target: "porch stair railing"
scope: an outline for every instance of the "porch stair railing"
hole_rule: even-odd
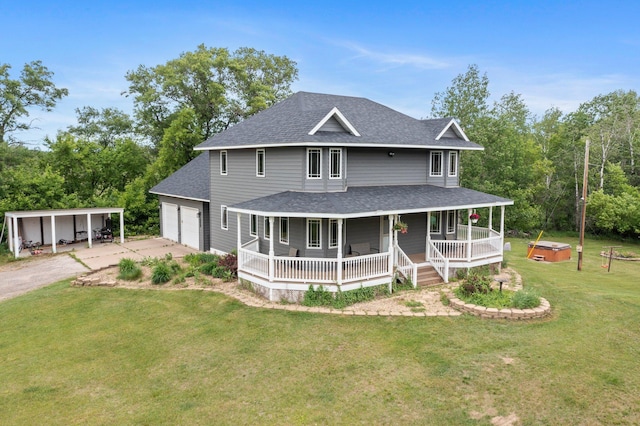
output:
[[[445,257],[434,243],[434,241],[429,241],[428,248],[427,259],[442,278],[446,284],[448,283],[449,273],[449,259]]]
[[[412,284],[414,288],[417,286],[418,275],[417,270],[417,264],[413,263],[403,250],[397,245],[394,245],[396,254],[397,267],[397,271],[405,277],[411,279]]]

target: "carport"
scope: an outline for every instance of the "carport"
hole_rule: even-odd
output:
[[[112,214],[118,214],[120,227],[120,242],[124,244],[124,225],[123,208],[111,207],[98,207],[94,208],[86,208],[51,210],[5,212],[5,222],[8,226],[8,237],[9,247],[17,259],[19,254],[20,239],[40,241],[44,244],[51,243],[52,253],[57,253],[57,244],[58,238],[64,236],[66,240],[75,241],[82,241],[86,239],[90,248],[92,247],[93,233],[93,226],[97,225],[101,228],[105,226],[106,220],[110,220]],[[34,235],[40,238],[28,238]]]

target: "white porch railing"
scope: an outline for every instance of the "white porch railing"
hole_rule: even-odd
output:
[[[448,283],[449,267],[449,259],[445,257],[434,243],[436,241],[430,241],[428,245],[429,249],[428,256],[427,258],[430,262],[432,266],[438,273],[441,276],[445,283]]]
[[[273,277],[269,277],[269,256],[252,250],[258,247],[251,242],[242,246],[238,251],[238,269],[271,281],[298,283],[331,284],[338,284],[338,270],[340,262],[338,258],[318,258],[277,256],[273,258]],[[391,276],[389,269],[389,252],[351,257],[342,259],[342,283],[364,281],[370,279],[387,275]]]
[[[453,261],[472,261],[489,257],[502,255],[501,242],[502,240],[500,236],[491,236],[491,237],[473,240],[470,242],[466,240],[431,240],[430,243],[445,257]]]
[[[492,229],[481,227],[477,227],[473,226],[471,230],[471,239],[474,240],[483,239],[491,237],[499,237],[500,233]],[[456,236],[457,240],[467,240],[468,226],[460,223],[457,227],[457,231]]]
[[[394,245],[396,253],[397,265],[397,271],[401,273],[405,278],[410,278],[414,287],[418,286],[417,285],[417,264],[413,263],[403,250],[397,245]]]

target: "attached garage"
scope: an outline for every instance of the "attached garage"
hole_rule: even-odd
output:
[[[162,237],[202,251],[210,251],[210,231],[209,220],[202,220],[209,217],[209,190],[210,186],[209,159],[208,152],[204,152],[170,176],[152,188],[149,192],[158,195],[159,199],[160,219],[160,228]]]
[[[172,203],[163,202],[161,205],[161,216],[162,236],[167,239],[177,242],[180,242],[179,236],[178,219],[178,205]]]

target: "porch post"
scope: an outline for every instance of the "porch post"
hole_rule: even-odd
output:
[[[501,211],[500,228],[501,246],[500,251],[501,249],[501,253],[504,249],[504,223],[505,209],[505,205],[501,206]]]
[[[241,247],[241,213],[239,212],[237,212],[237,244],[238,254]]]
[[[120,218],[120,243],[123,244],[124,244],[124,210],[123,212],[119,214]]]
[[[430,238],[431,218],[431,211],[427,212],[427,234],[425,252],[426,261],[430,261],[431,260],[430,249]]]
[[[51,226],[52,246],[52,253],[57,253],[56,240],[55,220],[55,215],[51,214]]]
[[[467,228],[467,262],[471,262],[471,258],[472,252],[471,254],[472,233],[472,223],[470,217],[472,213],[472,209],[469,208],[467,214],[467,219],[468,223]]]
[[[19,239],[18,230],[17,217],[13,216],[11,221],[10,224],[10,230],[11,228],[11,223],[13,223],[13,236],[12,234],[13,242],[13,249],[15,258],[19,257]]]
[[[389,257],[388,264],[389,274],[393,276],[393,270],[395,265],[395,261],[394,259],[396,251],[395,250],[396,240],[392,237],[394,237],[393,232],[393,216],[389,214],[388,219],[388,224],[389,230],[388,228],[389,238],[389,248],[388,246]]]
[[[274,249],[274,240],[275,236],[274,229],[274,217],[270,215],[269,220],[269,229],[270,233],[269,244],[269,281],[273,283],[274,275],[274,258],[275,254]]]
[[[93,238],[92,232],[91,213],[88,213],[87,216],[87,226],[88,232],[87,230],[88,238],[88,247],[91,248],[92,248],[92,236]]]
[[[489,208],[489,219],[488,226],[490,232],[492,229],[493,229],[492,224],[492,212],[493,208],[491,205]],[[490,233],[489,232],[489,237],[490,235]]]
[[[342,236],[343,230],[343,219],[339,218],[337,221],[338,227],[338,237],[337,258],[338,262],[337,269],[337,282],[338,286],[342,286],[343,272],[343,240]]]

